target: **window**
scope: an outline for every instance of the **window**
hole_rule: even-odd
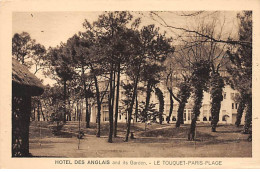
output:
[[[166,110],[169,110],[170,108],[170,104],[166,104]]]
[[[234,97],[234,93],[231,93],[231,98],[233,101]]]
[[[176,121],[176,117],[174,115],[172,118],[172,121]]]
[[[235,104],[235,109],[238,109],[238,103]]]
[[[109,121],[109,112],[108,111],[104,111],[103,113],[104,117],[104,121]]]
[[[103,105],[103,121],[109,121],[109,113],[108,106],[107,105]]]
[[[234,109],[234,103],[232,103],[232,109]]]
[[[209,105],[205,104],[203,106],[203,110],[208,110],[209,109]]]
[[[96,114],[98,110],[98,106],[95,106],[95,112]]]
[[[191,120],[192,110],[190,108],[188,111],[188,120]]]
[[[98,108],[99,107],[95,106],[95,112],[97,115]],[[96,119],[96,124],[97,122],[97,117]]]
[[[227,114],[226,116],[226,110],[222,110],[222,121],[226,121],[226,118]]]
[[[165,108],[166,114],[169,114],[170,105],[168,104],[166,104],[166,110]]]
[[[224,92],[223,97],[225,100],[226,98],[226,92]]]
[[[228,115],[224,115],[222,118],[222,121],[228,121],[226,120],[230,117]]]

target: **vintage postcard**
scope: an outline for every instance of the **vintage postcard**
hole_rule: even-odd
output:
[[[230,168],[260,168],[260,128],[258,100],[259,96],[259,71],[260,19],[260,1],[254,0],[248,1],[244,0],[216,1],[201,0],[191,1],[116,1],[44,1],[2,0],[0,4],[0,52],[1,66],[0,103],[1,107],[0,134],[0,168],[9,169],[34,168],[38,169],[45,168],[63,169],[79,168],[83,169],[96,168],[104,169],[121,168],[149,169],[166,168],[170,169],[191,168],[212,168],[216,169]]]

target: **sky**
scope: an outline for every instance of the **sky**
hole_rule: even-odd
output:
[[[69,38],[80,31],[84,31],[83,24],[84,20],[86,19],[91,23],[97,19],[99,15],[103,13],[99,11],[93,12],[14,12],[12,18],[12,34],[24,32],[28,32],[33,40],[34,38],[37,43],[43,44],[46,48],[51,47],[55,47]],[[218,19],[217,26],[219,30],[224,22],[225,29],[223,33],[224,37],[229,35],[230,33],[235,35],[237,28],[237,17],[236,19],[237,11],[206,12],[194,17],[185,16],[195,12],[184,12],[168,11],[166,12],[157,12],[164,21],[169,25],[177,27],[182,27],[192,29],[199,21],[203,19],[207,22],[212,22],[213,19]],[[167,28],[160,25],[161,20],[157,16],[151,17],[150,12],[131,12],[135,18],[137,17],[141,17],[142,25],[154,24],[160,27],[162,31],[166,31],[167,35],[177,39],[177,35],[181,35],[183,33],[180,31]],[[52,86],[53,81],[49,79],[44,78],[42,75],[37,73],[37,76],[42,79],[44,79],[44,84],[51,84]]]
[[[66,42],[67,39],[72,36],[76,33],[84,30],[83,25],[84,19],[88,19],[91,23],[97,18],[100,12],[28,12],[30,13],[22,12],[13,13],[13,29],[12,33],[20,33],[24,31],[29,33],[33,39],[42,44],[47,48],[50,46],[53,47],[59,45],[61,41]]]

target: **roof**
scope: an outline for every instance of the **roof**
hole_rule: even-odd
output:
[[[44,87],[40,80],[33,74],[29,71],[27,67],[21,64],[15,59],[13,57],[12,62],[12,91],[14,95],[29,96],[37,96],[41,95],[44,91]]]

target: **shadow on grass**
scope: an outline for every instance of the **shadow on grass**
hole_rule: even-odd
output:
[[[204,141],[206,142],[201,142],[203,146],[204,144],[207,145],[222,144],[238,143],[245,141],[248,141],[245,139],[241,139],[235,140],[229,139],[231,140],[226,140],[212,139],[214,140]]]
[[[44,144],[51,144],[56,143],[54,144],[59,143],[57,144],[62,143],[70,143],[74,141],[64,139],[62,140],[59,139],[59,137],[53,137],[52,136],[51,141],[49,137],[47,141],[46,138],[36,139],[30,139],[30,140],[29,142],[34,144],[38,144],[36,143],[41,144],[39,143]]]
[[[236,131],[216,131],[216,133],[242,133],[242,130],[238,130]]]
[[[35,156],[33,155],[28,158],[67,158],[64,156]]]
[[[58,135],[56,135],[56,137],[63,138],[69,138],[76,137],[76,134],[63,131],[61,131],[61,133],[60,131]]]
[[[38,145],[40,144],[32,144],[34,145],[30,145],[30,149],[38,149],[42,148],[43,149],[48,148],[46,149],[53,148],[54,148],[54,145],[47,144],[49,145],[44,144]]]
[[[184,128],[185,127],[181,128],[167,128],[159,130],[153,130],[140,133],[139,136],[146,137],[163,137],[167,139],[168,138],[188,138],[188,136],[189,128]],[[217,137],[210,134],[203,132],[197,131],[196,133],[197,137],[207,138],[214,138]]]

